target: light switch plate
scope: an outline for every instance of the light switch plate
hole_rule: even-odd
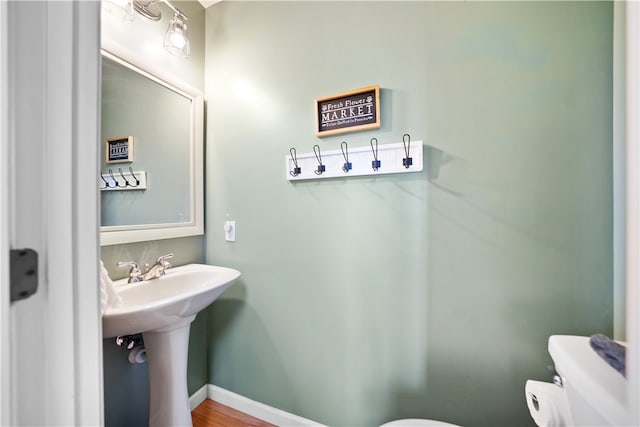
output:
[[[225,239],[226,241],[235,242],[236,238],[236,225],[235,221],[225,221],[224,227],[225,235]]]

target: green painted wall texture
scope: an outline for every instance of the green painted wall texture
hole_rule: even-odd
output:
[[[206,9],[207,191],[206,213],[208,262],[238,268],[244,275],[209,311],[209,382],[259,401],[331,426],[371,426],[402,417],[432,418],[467,426],[532,426],[524,396],[525,379],[549,379],[546,344],[549,334],[612,334],[612,2],[223,2]],[[404,132],[425,143],[425,171],[419,174],[331,179],[292,183],[285,179],[284,159],[292,145],[302,154],[318,143],[323,150],[337,149],[344,139],[351,147],[366,146],[374,135],[381,144],[399,142]],[[313,99],[374,84],[382,87],[382,128],[320,139],[314,136]],[[237,221],[237,242],[224,242],[222,224],[227,217]]]

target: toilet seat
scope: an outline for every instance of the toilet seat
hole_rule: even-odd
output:
[[[388,422],[379,427],[461,427],[456,425],[444,422],[432,420],[424,419],[404,419]]]

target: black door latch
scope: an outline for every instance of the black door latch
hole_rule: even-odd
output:
[[[28,298],[37,292],[38,282],[38,253],[32,249],[27,248],[23,249],[16,249],[10,250],[10,298],[12,302]]]

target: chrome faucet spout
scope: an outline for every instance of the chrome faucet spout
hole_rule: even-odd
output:
[[[165,255],[159,257],[152,267],[149,268],[147,264],[145,271],[142,277],[142,280],[150,280],[155,279],[161,277],[165,275],[167,269],[171,268],[171,264],[166,260],[173,257],[173,253]]]

